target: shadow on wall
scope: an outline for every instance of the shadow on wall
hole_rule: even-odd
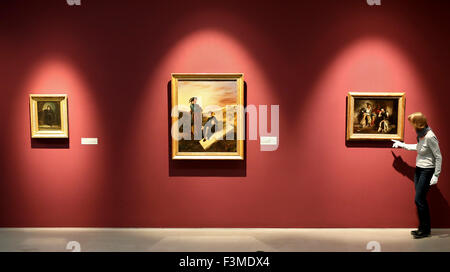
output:
[[[31,130],[29,127],[30,131],[30,138],[31,148],[34,149],[70,149],[70,135],[69,138],[31,138]],[[70,127],[70,118],[69,120],[70,115],[68,114],[68,127]],[[69,113],[69,105],[67,105],[67,112]]]
[[[432,186],[428,194],[428,200],[430,208],[430,212],[432,220],[432,224],[434,227],[447,226],[450,222],[450,209],[449,204],[439,189],[437,184],[437,186]],[[396,156],[394,152],[391,152],[394,158],[393,165],[394,169],[401,174],[406,177],[411,181],[414,182],[415,168],[406,163],[400,155]]]
[[[64,139],[54,138],[56,139],[49,138],[45,138],[41,139],[39,138],[33,139],[32,137],[31,142],[31,148],[53,149],[69,149],[70,147],[69,139]]]
[[[217,177],[246,177],[246,165],[247,161],[246,150],[246,141],[244,141],[244,160],[172,160],[172,146],[171,129],[172,125],[171,114],[172,109],[171,108],[172,101],[171,92],[171,81],[169,81],[167,85],[168,92],[168,129],[169,167],[169,176],[179,176],[202,177],[214,176]],[[244,106],[247,106],[247,85],[244,81]]]

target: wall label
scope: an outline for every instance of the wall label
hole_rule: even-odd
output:
[[[274,136],[261,136],[260,139],[260,145],[277,145],[278,143],[278,137]]]
[[[98,138],[81,138],[81,144],[84,145],[98,145]]]
[[[81,0],[66,0],[67,4],[70,6],[81,6]]]

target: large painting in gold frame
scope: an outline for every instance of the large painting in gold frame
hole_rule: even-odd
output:
[[[224,74],[201,74],[197,73],[191,74],[173,73],[171,81],[171,116],[172,124],[171,133],[172,153],[171,158],[175,160],[244,160],[244,79],[242,73]],[[179,125],[184,121],[182,116],[189,117],[189,124],[184,127]],[[215,125],[219,123],[223,125]]]
[[[30,111],[31,133],[31,138],[69,138],[68,129],[67,95],[65,94],[30,94]]]
[[[348,92],[347,115],[347,123],[346,140],[389,140],[393,139],[403,141],[404,137],[405,94],[406,93],[400,92]]]

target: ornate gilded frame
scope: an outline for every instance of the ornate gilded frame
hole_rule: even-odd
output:
[[[30,94],[30,112],[31,134],[31,138],[69,138],[68,127],[68,121],[67,102],[68,98],[66,94]],[[61,124],[61,130],[39,130],[38,113],[37,103],[40,101],[47,101],[58,102],[58,100],[60,104]]]
[[[237,152],[179,152],[178,145],[178,140],[171,136],[172,142],[172,159],[177,160],[244,160],[244,124],[245,118],[243,109],[244,107],[244,75],[241,73],[222,73],[218,74],[212,73],[194,73],[190,74],[182,73],[173,73],[171,81],[171,109],[178,105],[178,81],[236,81],[238,94],[237,95],[238,112],[237,115],[237,133],[238,137],[237,142]],[[172,114],[172,126],[176,123],[178,119],[177,115]]]
[[[393,139],[403,141],[404,139],[404,130],[405,108],[405,93],[403,92],[348,92],[347,115],[347,121],[346,140],[350,141],[357,140],[389,140]],[[354,133],[353,129],[353,125],[354,107],[355,98],[364,99],[381,99],[385,98],[392,99],[398,99],[398,104],[397,129],[397,134],[372,134]]]

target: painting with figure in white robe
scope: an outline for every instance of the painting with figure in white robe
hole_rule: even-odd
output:
[[[347,117],[347,140],[380,140],[403,139],[404,109],[404,93],[360,93],[352,92],[348,94]]]

